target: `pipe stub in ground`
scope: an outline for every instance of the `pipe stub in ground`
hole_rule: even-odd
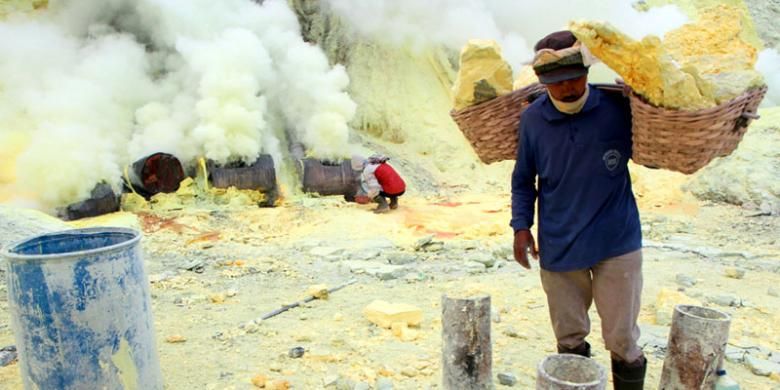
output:
[[[674,311],[668,346],[663,368],[659,389],[665,390],[683,388],[712,388],[717,380],[716,372],[722,365],[728,339],[731,317],[726,313],[715,309],[688,305],[677,305]]]
[[[536,390],[602,390],[606,388],[607,382],[607,377],[606,370],[594,360],[577,355],[569,354],[550,355],[542,361],[538,366]]]

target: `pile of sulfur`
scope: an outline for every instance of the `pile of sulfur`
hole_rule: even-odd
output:
[[[669,108],[694,110],[717,106],[740,95],[750,88],[762,85],[764,81],[760,73],[754,69],[757,58],[757,49],[742,39],[743,23],[739,8],[723,5],[703,10],[698,20],[667,33],[662,40],[652,35],[636,41],[607,23],[588,21],[571,22],[570,28],[578,38],[594,55],[619,74],[628,85],[654,105]]]

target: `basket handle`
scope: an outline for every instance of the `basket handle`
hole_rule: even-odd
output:
[[[738,132],[740,128],[747,128],[751,121],[761,118],[759,117],[761,116],[756,113],[745,111],[737,118],[733,132]]]

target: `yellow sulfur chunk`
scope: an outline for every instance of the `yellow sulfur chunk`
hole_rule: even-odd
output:
[[[521,68],[514,82],[513,87],[514,90],[518,90],[523,88],[527,86],[538,82],[538,78],[534,71],[532,66],[526,65]]]
[[[422,320],[422,310],[416,307],[408,304],[394,304],[379,300],[375,300],[364,309],[364,316],[371,322],[380,327],[390,329],[394,323],[403,323],[409,326],[419,326]]]
[[[721,5],[702,11],[699,20],[685,25],[666,34],[663,41],[656,36],[649,36],[637,41],[622,33],[607,23],[599,22],[571,22],[570,28],[592,53],[620,75],[628,85],[654,105],[672,108],[697,109],[712,107],[736,97],[751,87],[761,85],[763,80],[760,74],[753,69],[757,58],[756,49],[741,38],[743,29],[740,10],[734,7]]]
[[[511,66],[502,58],[501,50],[496,42],[489,40],[470,40],[462,50],[460,56],[460,67],[456,81],[453,87],[454,97],[454,109],[459,110],[480,103],[511,92],[513,88],[513,79]]]

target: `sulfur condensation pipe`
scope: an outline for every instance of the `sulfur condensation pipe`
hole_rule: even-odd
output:
[[[560,354],[548,356],[538,365],[536,390],[606,390],[607,380],[606,370],[600,365],[595,360],[577,355],[571,354]]]
[[[208,170],[211,183],[214,187],[221,188],[225,188],[234,187],[238,189],[261,191],[266,195],[266,199],[261,206],[273,206],[278,198],[278,187],[276,176],[274,161],[272,157],[264,154],[259,156],[256,161],[249,165],[239,164],[224,166],[217,165],[211,161],[208,162]]]
[[[120,207],[119,197],[114,192],[110,185],[106,183],[99,183],[91,192],[90,197],[83,201],[71,204],[61,209],[57,212],[59,218],[68,221],[98,216],[118,211]]]
[[[721,368],[729,335],[731,317],[726,313],[713,309],[696,306],[678,305],[674,310],[667,351],[659,387],[660,390],[692,389],[712,389],[717,381],[717,371]]]
[[[303,191],[309,193],[317,193],[324,196],[331,195],[343,195],[348,199],[354,196],[357,191],[360,171],[353,171],[350,161],[340,161],[336,163],[329,163],[313,159],[306,159],[301,160],[302,170]]]
[[[135,192],[147,198],[159,193],[171,193],[177,191],[182,180],[186,177],[180,160],[171,154],[163,153],[155,153],[138,160],[128,167],[126,175]]]
[[[442,298],[442,387],[446,390],[494,390],[492,374],[492,351],[490,311],[491,301],[490,296],[481,296],[462,298],[450,297],[445,294]]]

